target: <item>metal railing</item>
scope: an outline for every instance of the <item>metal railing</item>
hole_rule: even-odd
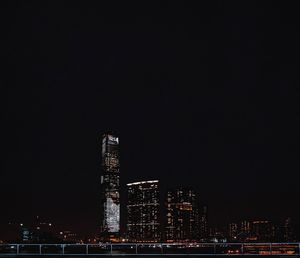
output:
[[[300,256],[300,243],[171,243],[137,243],[103,244],[99,244],[0,244],[0,256],[9,256],[38,255],[42,256],[51,255],[84,255],[88,256],[97,255],[273,255]]]

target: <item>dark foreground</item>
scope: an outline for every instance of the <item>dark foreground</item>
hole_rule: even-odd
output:
[[[92,257],[120,257],[125,258],[123,257],[134,258],[141,258],[149,256],[154,256],[158,258],[162,258],[167,256],[169,258],[174,258],[185,257],[194,258],[199,257],[203,258],[208,257],[206,258],[216,257],[233,256],[237,258],[242,257],[251,257],[255,256],[256,257],[258,256],[266,258],[270,257],[274,258],[275,257],[296,258],[300,257],[298,254],[294,255],[260,255],[246,254],[242,255],[230,254],[232,255],[224,254],[210,254],[212,255],[205,254],[201,254],[197,255],[193,254],[179,254],[173,255],[175,254],[166,255],[146,254],[142,255],[136,254],[138,255],[125,255],[119,254],[121,255],[115,254],[112,255],[110,254],[106,255],[92,255]],[[20,256],[28,258],[44,258],[45,256],[46,255],[39,256],[41,255],[1,255],[0,253],[0,257],[7,258],[20,257]],[[91,257],[91,255],[67,255],[68,258],[74,258],[85,257],[83,258]],[[61,255],[47,255],[47,257],[52,258],[59,258],[63,256]]]

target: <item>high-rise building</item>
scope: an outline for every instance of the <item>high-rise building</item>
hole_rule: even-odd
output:
[[[274,229],[274,241],[279,243],[280,242],[291,242],[295,241],[295,237],[293,231],[293,230],[291,222],[291,218],[286,218],[285,220],[280,222],[278,221],[273,225]]]
[[[208,222],[208,207],[205,205],[201,207],[200,212],[200,230],[200,235],[201,241],[207,241],[208,237],[209,237]]]
[[[148,181],[136,182],[127,184],[128,192],[127,215],[127,236],[129,241],[138,242],[158,242],[161,240],[160,229],[160,211],[159,196],[159,180]]]
[[[242,221],[241,222],[241,232],[247,235],[248,236],[250,234],[251,230],[250,221],[244,220]]]
[[[195,191],[193,189],[180,187],[179,188],[173,189],[167,191],[165,203],[166,207],[166,214],[165,237],[167,242],[180,241],[194,241],[199,239],[199,215],[198,202]]]
[[[283,238],[285,242],[289,242],[293,241],[293,234],[291,222],[291,218],[287,218],[284,222],[283,229],[284,227],[283,233],[284,231],[283,236]]]
[[[101,181],[101,216],[100,235],[100,239],[104,241],[119,241],[120,237],[120,181],[120,175],[119,167],[120,169],[119,154],[119,138],[112,134],[107,133],[102,135],[102,159],[101,166],[102,170]]]
[[[253,221],[252,224],[252,234],[256,239],[256,241],[263,242],[271,242],[274,236],[273,226],[271,222],[266,220],[261,220],[257,221]]]
[[[251,236],[251,225],[250,221],[246,220],[242,220],[244,221],[241,221],[240,226],[240,232],[238,238],[241,241],[246,241],[250,240]]]
[[[238,229],[238,224],[236,223],[230,223],[229,226],[228,230],[229,230],[228,234],[230,242],[231,241],[236,241],[239,234]]]

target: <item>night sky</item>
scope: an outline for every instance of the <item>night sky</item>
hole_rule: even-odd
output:
[[[209,221],[215,225],[248,218],[258,218],[278,220],[291,216],[295,223],[300,223],[299,194],[299,110],[297,89],[299,82],[297,67],[299,46],[296,8],[288,3],[263,1],[242,2],[198,1],[198,6],[185,3],[151,4],[115,3],[111,5],[69,4],[59,1],[16,2],[0,3],[6,18],[1,18],[5,46],[1,48],[1,59],[5,61],[5,68],[2,72],[1,84],[5,86],[2,91],[1,146],[2,150],[0,182],[0,226],[11,220],[30,221],[37,214],[62,227],[89,233],[97,232],[99,223],[100,165],[100,138],[102,133],[111,130],[119,135],[121,148],[121,183],[123,188],[127,182],[150,179],[161,179],[162,189],[179,185],[194,186],[199,193],[201,203],[209,205]]]

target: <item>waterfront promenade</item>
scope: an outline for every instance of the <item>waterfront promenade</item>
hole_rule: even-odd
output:
[[[0,244],[0,256],[4,257],[27,256],[41,257],[48,256],[56,257],[57,256],[66,256],[70,257],[75,256],[125,256],[129,257],[152,256],[160,257],[167,256],[184,256],[195,257],[199,256],[203,257],[208,256],[286,256],[300,257],[300,243],[174,243],[170,244],[166,243],[154,243],[150,244],[138,243],[114,244],[101,243],[97,244]]]

